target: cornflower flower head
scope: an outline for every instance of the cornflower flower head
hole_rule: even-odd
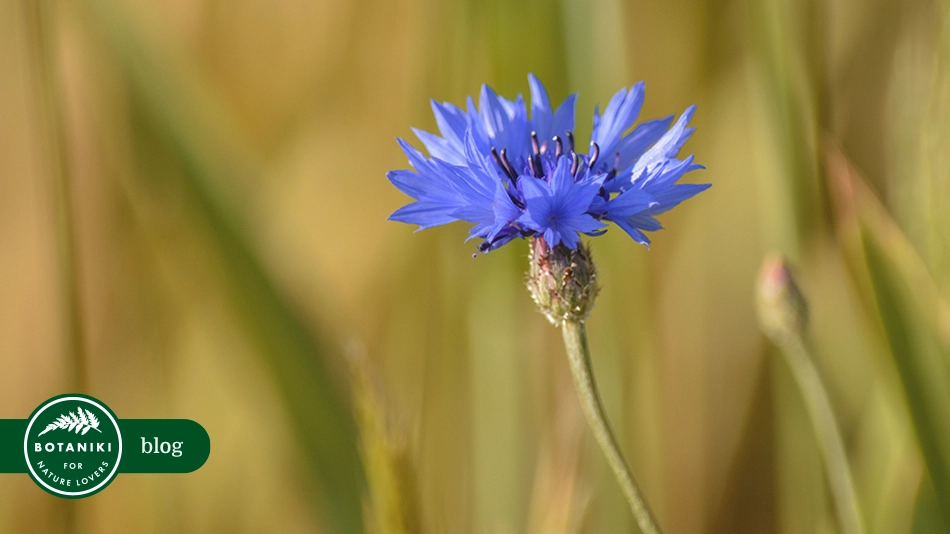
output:
[[[529,74],[531,101],[530,117],[524,100],[520,95],[513,101],[500,96],[483,84],[477,107],[470,96],[465,110],[452,104],[431,101],[440,135],[413,129],[428,153],[428,157],[402,139],[398,140],[413,169],[391,171],[387,176],[395,186],[415,200],[392,214],[389,219],[414,224],[424,229],[456,221],[473,223],[468,239],[480,238],[479,252],[487,252],[518,238],[542,238],[550,248],[562,246],[575,252],[581,244],[580,235],[599,236],[608,229],[604,221],[612,221],[639,243],[649,246],[650,240],[645,233],[663,228],[656,217],[709,187],[705,184],[677,183],[687,172],[704,168],[693,162],[693,155],[678,160],[680,149],[694,131],[687,125],[696,107],[689,107],[673,124],[673,116],[636,123],[644,98],[643,81],[614,95],[602,114],[595,108],[591,141],[587,154],[577,149],[573,135],[576,95],[571,95],[555,110],[541,81]]]

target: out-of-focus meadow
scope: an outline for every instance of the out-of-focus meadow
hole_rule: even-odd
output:
[[[665,216],[649,251],[614,228],[593,244],[604,288],[588,325],[595,368],[607,410],[648,499],[666,532],[837,532],[839,523],[806,407],[781,354],[759,331],[755,311],[755,273],[770,250],[790,257],[810,308],[810,344],[845,443],[864,523],[869,533],[947,532],[950,514],[950,2],[877,0],[579,1],[150,0],[13,0],[0,3],[0,418],[24,418],[47,397],[76,389],[106,401],[120,417],[184,417],[202,422],[213,440],[210,460],[189,475],[120,475],[106,492],[78,502],[55,499],[21,475],[0,475],[0,532],[635,533],[626,503],[580,413],[558,333],[534,309],[523,283],[527,246],[522,241],[473,260],[463,224],[418,233],[385,217],[408,200],[385,180],[385,171],[408,166],[393,137],[411,137],[410,125],[434,131],[428,98],[460,104],[485,81],[507,97],[528,92],[526,73],[537,73],[556,100],[578,92],[578,138],[586,141],[594,104],[641,79],[647,81],[643,118],[665,116],[697,103],[696,133],[684,149],[709,169],[690,175],[714,187]]]

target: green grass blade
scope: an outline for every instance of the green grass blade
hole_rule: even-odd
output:
[[[854,279],[867,297],[868,304],[877,312],[901,381],[911,418],[940,507],[946,521],[950,522],[950,345],[947,341],[947,307],[940,297],[919,256],[879,200],[836,147],[829,144],[829,183],[832,189],[839,238],[851,260]]]
[[[309,464],[302,477],[317,486],[317,498],[326,505],[319,507],[335,531],[350,533],[363,531],[361,504],[362,470],[358,457],[353,419],[327,366],[333,353],[325,337],[306,325],[264,268],[249,242],[246,225],[223,188],[257,172],[257,165],[229,126],[234,123],[213,93],[184,58],[155,51],[118,7],[110,2],[90,2],[91,20],[108,40],[130,81],[132,97],[147,126],[182,168],[185,204],[193,208],[207,228],[222,259],[230,306],[272,371],[283,396]]]
[[[912,290],[877,239],[865,233],[863,239],[867,265],[879,312],[904,388],[913,420],[932,482],[945,518],[950,522],[950,371],[947,366],[948,354],[944,351],[913,300]]]

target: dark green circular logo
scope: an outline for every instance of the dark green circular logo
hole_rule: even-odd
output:
[[[24,452],[30,477],[47,492],[66,498],[80,498],[92,495],[102,490],[115,478],[122,455],[122,439],[117,419],[108,407],[94,398],[78,394],[68,394],[54,397],[41,404],[29,418],[24,441]]]

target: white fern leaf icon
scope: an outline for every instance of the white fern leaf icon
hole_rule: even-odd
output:
[[[70,425],[67,430],[67,431],[71,432],[76,426],[80,424],[79,421],[78,417],[73,412],[69,412],[68,415],[70,419]]]
[[[82,435],[84,435],[91,429],[101,433],[101,432],[98,428],[100,423],[98,419],[92,412],[88,410],[85,411],[88,419],[88,426],[82,430]]]
[[[88,420],[82,408],[77,409],[80,426],[80,427],[84,427],[88,425]],[[77,433],[80,432],[80,428],[77,428],[76,431]]]
[[[42,436],[48,432],[59,429],[64,429],[68,432],[73,432],[84,435],[90,430],[95,430],[101,433],[99,429],[100,422],[96,416],[89,410],[84,411],[81,407],[77,409],[78,415],[73,412],[69,412],[56,418],[52,423],[48,424],[37,436]]]
[[[67,428],[70,422],[69,418],[62,414],[61,416],[51,423],[47,425],[43,431],[38,434],[40,436],[55,429],[60,428]]]

